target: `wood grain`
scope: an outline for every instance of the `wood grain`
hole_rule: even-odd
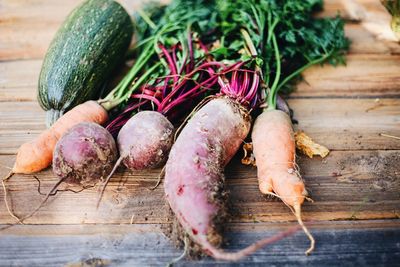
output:
[[[58,28],[70,11],[82,1],[78,0],[63,1],[33,0],[20,1],[10,0],[3,0],[1,4],[0,15],[0,35],[2,39],[0,43],[0,60],[35,59],[39,59],[43,58],[49,44]],[[376,42],[376,38],[360,25],[346,31],[350,37],[362,38],[358,44],[352,48],[352,53],[363,53],[367,52],[382,53],[399,52],[399,45],[392,42]],[[335,16],[340,12],[345,18],[350,19],[354,16],[351,11],[343,5],[343,0],[327,0],[325,4],[325,10],[319,16]],[[370,16],[379,15],[382,11],[376,3],[378,1],[364,1],[360,1],[371,14]],[[133,0],[121,0],[121,2],[130,14],[141,5],[143,1]]]
[[[309,192],[315,203],[305,203],[303,210],[305,219],[314,221],[327,220],[380,219],[400,218],[400,173],[396,163],[400,160],[400,151],[333,151],[325,160],[300,157],[299,165]],[[171,218],[169,210],[164,200],[163,185],[153,191],[149,190],[156,182],[161,169],[130,173],[126,171],[119,171],[107,187],[102,205],[96,211],[95,206],[98,194],[98,187],[85,190],[77,194],[70,192],[60,192],[47,203],[36,215],[26,222],[33,224],[47,224],[130,223],[131,219],[135,223],[169,223]],[[229,207],[234,222],[251,222],[255,221],[270,222],[295,220],[289,209],[278,199],[265,198],[259,193],[255,168],[240,165],[238,157],[226,168],[227,188],[230,192],[230,202]],[[10,200],[16,214],[22,216],[35,208],[43,198],[37,193],[38,181],[31,175],[14,175],[7,183]],[[48,192],[58,179],[48,170],[37,174],[42,183],[41,192]],[[3,192],[0,192],[0,223],[10,223],[14,221],[6,211],[3,200]],[[12,166],[13,156],[0,156],[0,166]],[[5,176],[8,170],[3,167],[0,172],[1,177]]]
[[[350,39],[351,43],[349,53],[352,54],[400,54],[400,47],[399,43],[395,42],[385,41],[381,40],[377,41],[377,36],[364,27],[358,23],[347,23],[345,26],[345,32],[346,36]]]
[[[380,136],[379,133],[388,133],[396,136],[400,136],[400,108],[399,104],[400,98],[370,99],[331,98],[317,99],[300,99],[289,99],[289,104],[295,112],[294,117],[299,121],[295,128],[303,130],[307,133],[317,142],[326,145],[329,149],[338,150],[375,149],[399,149],[400,141],[395,139]]]
[[[289,99],[289,104],[294,111],[294,117],[298,122],[297,129],[303,130],[312,137],[315,141],[325,145],[330,149],[337,150],[378,149],[400,149],[400,144],[398,140],[381,136],[378,134],[383,133],[400,136],[400,98],[383,98],[378,101],[373,98],[358,99],[336,98],[307,99],[299,98]],[[0,154],[15,154],[18,148],[23,142],[30,141],[45,129],[44,118],[45,114],[40,108],[36,102],[0,102]]]
[[[36,101],[37,90],[38,86],[37,87],[42,60],[20,60],[18,61],[8,61],[0,63],[0,102],[9,101]]]
[[[298,97],[357,96],[379,97],[400,96],[400,56],[389,55],[356,54],[347,55],[347,62],[346,66],[335,67],[326,65],[322,67],[318,66],[313,67],[303,73],[304,81],[298,84],[297,88],[292,95]],[[36,101],[37,83],[41,65],[41,60],[26,60],[22,61],[14,61],[4,62],[0,64],[0,102],[9,101]]]
[[[303,75],[304,81],[297,86],[297,90],[291,95],[296,96],[322,96],[326,97],[343,96],[375,96],[377,97],[385,95],[400,96],[400,56],[388,55],[348,55],[346,58],[347,62],[346,66],[335,67],[328,65],[314,67],[305,71]]]
[[[106,266],[92,263],[104,263],[110,266],[164,266],[170,261],[181,254],[182,250],[176,248],[156,225],[115,225],[105,226],[91,225],[87,226],[19,226],[9,231],[1,237],[0,248],[0,258],[4,266]],[[299,232],[288,238],[280,241],[260,250],[253,255],[237,263],[217,262],[207,257],[197,261],[185,260],[179,262],[176,266],[263,266],[267,263],[272,266],[297,266],[301,265],[314,266],[338,265],[343,266],[392,266],[400,260],[398,245],[400,234],[398,221],[354,222],[331,222],[327,224],[316,224],[311,227],[317,242],[317,248],[311,256],[305,256],[304,251],[308,244],[303,234]],[[225,248],[231,250],[237,250],[265,236],[272,236],[278,231],[285,229],[289,225],[258,223],[254,224],[229,225],[225,236],[228,243]]]
[[[16,0],[4,0],[1,2],[0,17],[0,36],[2,36],[2,40],[0,43],[0,60],[8,60],[25,59],[42,58],[46,52],[47,48],[60,25],[72,10],[83,1],[81,0],[58,1],[38,0],[14,1]],[[131,12],[140,5],[140,1],[136,0],[125,0],[120,2]]]
[[[311,257],[305,257],[303,253],[308,244],[304,234],[300,232],[267,248],[236,264],[217,262],[207,258],[197,261],[183,261],[177,266],[266,266],[296,266],[300,265],[315,266],[395,266],[400,260],[399,246],[400,230],[400,141],[378,135],[382,133],[400,136],[400,44],[383,40],[374,29],[373,23],[388,19],[378,0],[327,0],[324,11],[317,16],[335,16],[338,11],[348,20],[353,20],[359,15],[350,2],[357,3],[366,15],[360,23],[349,22],[345,27],[346,34],[352,41],[346,67],[312,67],[304,73],[304,80],[290,97],[289,102],[299,123],[295,128],[303,130],[315,140],[333,150],[326,159],[300,157],[298,162],[308,190],[315,203],[305,203],[303,210],[304,220],[313,222],[311,229],[317,241],[317,249]],[[54,197],[33,217],[26,222],[31,225],[17,226],[0,232],[0,266],[93,266],[102,264],[112,266],[162,266],[181,253],[164,234],[164,228],[170,225],[172,218],[164,198],[162,183],[155,191],[147,190],[155,184],[160,169],[131,173],[120,169],[108,186],[99,210],[94,209],[99,187],[87,189],[80,193],[60,192]],[[44,129],[44,113],[36,103],[36,90],[41,61],[54,34],[66,16],[81,0],[60,1],[38,0],[1,0],[0,5],[0,177],[5,177],[13,163],[16,150],[21,143],[31,140]],[[264,236],[272,235],[296,223],[294,217],[281,200],[262,197],[257,189],[256,169],[239,164],[240,152],[226,170],[227,188],[230,192],[229,203],[231,222],[227,224],[227,248],[237,250]],[[43,198],[37,191],[38,181],[31,175],[16,175],[7,182],[10,203],[17,215],[22,216],[33,210]],[[50,169],[37,174],[42,186],[41,190],[46,193],[57,181]],[[7,212],[3,198],[4,194],[0,189],[0,225],[14,222]],[[139,0],[120,0],[130,13],[141,4]]]

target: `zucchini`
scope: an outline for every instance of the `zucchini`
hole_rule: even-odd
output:
[[[123,59],[129,46],[132,37],[133,27],[130,16],[120,4],[112,0],[87,0],[71,12],[56,34],[45,56],[39,78],[38,89],[38,100],[40,105],[46,112],[46,123],[49,127],[64,113],[75,106],[88,100],[100,97],[101,90],[113,70]]]

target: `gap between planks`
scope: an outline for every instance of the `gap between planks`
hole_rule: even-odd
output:
[[[151,226],[132,225],[128,226],[101,226],[17,226],[12,233],[5,233],[0,244],[0,256],[3,265],[12,266],[93,266],[93,262],[100,262],[112,265],[123,266],[163,266],[182,253],[182,249],[174,248],[173,242],[167,238],[159,228]],[[387,222],[378,221],[383,227],[374,227],[367,223],[331,222],[327,227],[319,225],[311,230],[317,241],[316,250],[309,256],[304,256],[304,251],[307,247],[308,243],[303,233],[299,232],[291,236],[264,248],[237,263],[216,261],[208,257],[195,260],[181,260],[178,265],[189,266],[239,266],[248,265],[297,266],[301,265],[312,266],[353,266],[394,266],[400,259],[400,255],[398,251],[399,227],[394,223],[390,227]],[[239,226],[239,228],[226,229],[224,248],[230,250],[237,250],[258,240],[264,236],[271,236],[282,230],[286,229],[287,225],[283,224],[276,228],[270,224],[258,224],[255,228]]]
[[[303,156],[299,157],[299,165],[308,190],[315,203],[305,203],[303,210],[305,220],[334,220],[385,219],[400,218],[400,188],[399,171],[396,164],[400,159],[400,151],[352,151],[338,152],[334,151],[327,159],[308,159]],[[98,188],[85,190],[77,194],[67,192],[61,193],[54,197],[33,217],[26,222],[33,224],[57,224],[116,223],[129,224],[133,215],[133,223],[171,223],[171,218],[168,207],[164,199],[163,184],[153,191],[149,190],[155,183],[160,169],[130,173],[126,171],[117,173],[107,188],[99,210],[94,209],[98,194]],[[295,219],[288,208],[277,199],[266,198],[261,195],[258,188],[255,168],[241,165],[237,156],[226,168],[227,186],[229,192],[229,210],[236,222],[265,222],[294,221]],[[15,175],[7,184],[11,205],[18,216],[28,213],[44,198],[37,193],[38,182],[30,175]],[[50,170],[37,174],[42,183],[42,191],[47,193],[57,180]],[[7,212],[3,202],[0,202],[0,224],[14,222]],[[0,164],[5,165],[12,161],[9,156],[0,156]],[[0,170],[0,175],[4,176],[7,172],[4,168]],[[0,192],[1,200],[4,192]]]
[[[303,74],[303,81],[296,85],[296,90],[290,95],[293,97],[322,97],[375,97],[400,96],[400,55],[379,55],[357,54],[357,55],[347,55],[347,65],[335,67],[326,65],[322,66],[315,66],[307,70]],[[19,101],[36,101],[37,87],[38,80],[41,64],[41,60],[29,60],[25,61],[17,61],[0,63],[0,102]]]
[[[163,232],[163,226],[159,224],[152,224],[147,224],[74,224],[54,224],[18,225],[1,231],[1,235],[30,236],[48,236],[50,232],[54,236],[66,235],[68,236],[83,235],[90,235],[101,234],[112,229],[112,234],[118,235],[128,233],[140,233]],[[332,221],[321,221],[309,223],[311,229],[327,230],[330,229],[367,229],[365,230],[392,228],[400,227],[400,220],[387,219],[385,220]],[[276,223],[272,222],[260,222],[258,223],[228,223],[224,226],[226,230],[238,232],[253,231],[260,232],[258,231],[272,230],[276,231],[286,229],[296,224],[293,222],[280,222]],[[0,224],[0,228],[6,225]]]
[[[381,150],[400,149],[400,144],[399,140],[378,135],[382,133],[396,136],[400,136],[400,98],[395,98],[369,99],[346,98],[344,99],[289,99],[289,104],[294,111],[294,117],[299,123],[294,125],[296,129],[303,130],[318,143],[322,144],[332,150],[340,151],[345,150]],[[18,148],[23,142],[30,141],[45,129],[44,120],[45,114],[36,102],[0,102],[0,154],[15,154]]]
[[[2,36],[3,43],[0,47],[0,60],[25,59],[42,58],[45,53],[50,42],[59,26],[70,11],[81,2],[81,0],[65,1],[61,4],[57,2],[46,0],[31,1],[3,0],[1,12],[2,17],[0,25],[0,36]],[[364,27],[359,27],[362,33],[354,32],[354,27],[350,26],[348,30],[346,25],[346,31],[349,36],[357,42],[351,51],[375,52],[382,53],[399,52],[400,48],[398,44],[380,41]],[[345,18],[350,19],[354,18],[354,13],[343,4],[345,0],[325,0],[325,10],[319,16],[336,16],[339,11]],[[364,9],[369,12],[369,16],[383,18],[384,22],[386,13],[377,0],[375,1],[358,1],[365,7]],[[121,0],[120,2],[127,8],[130,14],[141,5],[143,1],[133,0]],[[169,1],[161,1],[165,3]]]

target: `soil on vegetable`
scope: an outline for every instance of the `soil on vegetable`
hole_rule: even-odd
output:
[[[228,207],[228,193],[225,188],[224,177],[219,184],[213,186],[213,190],[210,191],[209,201],[215,204],[219,207],[219,213],[211,220],[214,227],[211,231],[208,236],[210,243],[219,248],[224,242],[223,236],[226,229],[224,227],[226,222],[228,222],[230,218],[227,207]],[[177,248],[184,249],[185,247],[185,240],[188,242],[187,247],[186,257],[190,259],[198,259],[204,256],[206,256],[199,245],[192,241],[183,229],[173,212],[169,207],[168,203],[166,203],[169,211],[167,216],[169,224],[164,224],[161,228],[163,232],[173,243]]]

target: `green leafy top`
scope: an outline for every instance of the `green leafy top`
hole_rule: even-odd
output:
[[[186,44],[188,27],[197,33],[199,39],[208,44],[214,43],[209,52],[217,61],[234,64],[240,61],[248,62],[246,67],[253,69],[261,74],[263,88],[266,88],[268,108],[274,109],[276,105],[276,96],[278,91],[289,86],[291,81],[300,75],[303,70],[313,65],[327,62],[335,65],[344,63],[344,54],[350,43],[344,35],[344,23],[339,17],[333,18],[317,18],[313,16],[314,12],[322,8],[322,0],[174,0],[167,7],[161,7],[153,4],[140,11],[135,15],[136,33],[137,42],[135,46],[135,52],[137,56],[136,63],[118,87],[113,90],[105,100],[113,107],[128,97],[136,89],[141,85],[138,81],[131,87],[132,80],[140,74],[139,82],[143,82],[153,75],[163,75],[168,68],[167,62],[158,59],[157,55],[160,51],[157,44],[162,43],[166,46],[171,46],[177,43]]]
[[[219,16],[219,31],[220,35],[219,47],[210,52],[217,58],[222,58],[232,60],[242,60],[253,58],[262,76],[264,84],[268,89],[268,107],[274,109],[276,105],[276,96],[277,92],[295,78],[305,69],[312,65],[325,62],[336,65],[344,63],[344,54],[350,43],[344,35],[344,23],[339,17],[333,18],[314,18],[313,13],[322,8],[322,0],[257,0],[231,1],[215,0]],[[241,50],[245,46],[246,54]]]

